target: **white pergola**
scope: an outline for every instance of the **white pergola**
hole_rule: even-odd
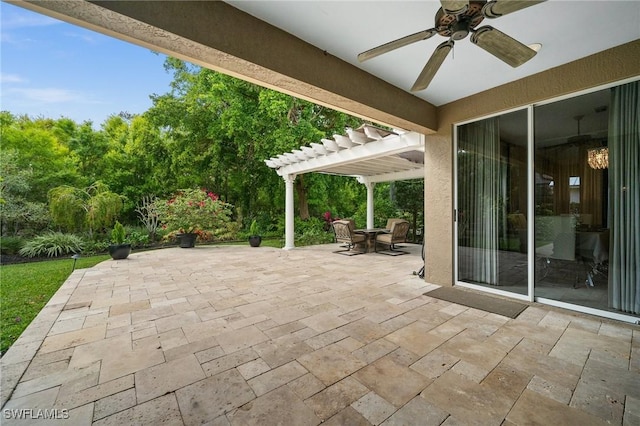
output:
[[[424,178],[424,135],[414,132],[406,132],[398,130],[390,131],[366,124],[356,129],[346,129],[347,135],[334,135],[333,139],[322,139],[321,143],[312,143],[299,149],[270,158],[264,162],[272,168],[284,179],[286,188],[285,207],[285,249],[294,249],[294,182],[297,175],[313,172],[354,177],[367,188],[367,228],[374,228],[374,187],[376,182],[387,182],[400,180]]]

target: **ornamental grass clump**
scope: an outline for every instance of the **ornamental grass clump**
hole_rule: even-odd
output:
[[[220,200],[218,195],[203,189],[183,189],[176,192],[175,196],[167,200],[157,200],[156,204],[158,213],[163,229],[170,233],[197,233],[207,231],[216,234],[223,232],[231,220],[231,215],[233,206]]]
[[[56,257],[73,253],[81,253],[85,242],[81,237],[71,234],[67,234],[59,232],[52,232],[47,234],[41,235],[29,240],[19,252],[20,255],[27,257],[37,257],[41,256]]]

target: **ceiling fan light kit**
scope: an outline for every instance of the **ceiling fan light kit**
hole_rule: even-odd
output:
[[[452,49],[455,41],[461,40],[472,34],[471,41],[489,53],[513,67],[518,67],[533,58],[538,51],[525,45],[491,26],[476,27],[486,18],[497,18],[540,3],[546,0],[526,0],[518,1],[512,0],[472,1],[462,0],[441,0],[442,7],[436,12],[434,28],[421,31],[384,44],[359,54],[357,59],[362,62],[407,45],[427,39],[437,34],[449,39],[437,47],[412,87],[411,92],[423,90],[427,88],[449,53]]]

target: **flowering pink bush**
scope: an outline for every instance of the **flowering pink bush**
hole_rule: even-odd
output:
[[[325,222],[322,228],[326,231],[330,230],[332,225],[333,221],[341,219],[338,217],[332,217],[332,213],[329,211],[327,211],[323,214],[323,218]]]
[[[226,226],[230,221],[231,211],[233,206],[220,200],[218,195],[203,189],[182,189],[177,192],[174,197],[167,200],[159,200],[156,202],[159,216],[164,228],[170,232],[189,233],[195,233],[199,231],[210,231],[214,232]]]

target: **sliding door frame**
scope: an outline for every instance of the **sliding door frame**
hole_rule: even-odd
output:
[[[543,101],[489,115],[479,117],[453,124],[452,134],[453,140],[453,182],[454,230],[453,237],[454,257],[453,268],[454,286],[466,287],[485,292],[530,302],[535,302],[592,315],[635,324],[640,324],[640,318],[619,312],[597,309],[588,307],[535,296],[535,198],[535,171],[534,162],[535,158],[534,111],[536,107],[553,103],[632,82],[640,80],[640,76],[631,78],[564,95]],[[522,110],[527,110],[527,240],[527,294],[524,295],[481,285],[459,281],[458,212],[458,127],[467,124],[494,117],[503,115]]]
[[[527,273],[527,294],[524,295],[495,288],[459,281],[458,269],[459,265],[458,230],[459,219],[458,214],[459,210],[458,199],[458,128],[463,125],[519,111],[527,110],[527,128],[528,132],[527,141],[527,190],[531,192],[529,186],[533,187],[532,170],[533,149],[529,146],[532,146],[532,135],[531,130],[533,125],[531,117],[532,117],[533,105],[529,105],[499,112],[494,114],[488,115],[453,124],[453,176],[454,234],[453,238],[454,256],[454,285],[480,290],[486,292],[521,300],[533,302],[533,285],[531,265],[531,259],[534,259],[531,253],[531,249],[533,230],[533,224],[531,220],[527,219],[527,241],[528,249],[527,260],[528,264]],[[528,194],[527,199],[527,215],[533,208],[533,199],[532,194]]]

